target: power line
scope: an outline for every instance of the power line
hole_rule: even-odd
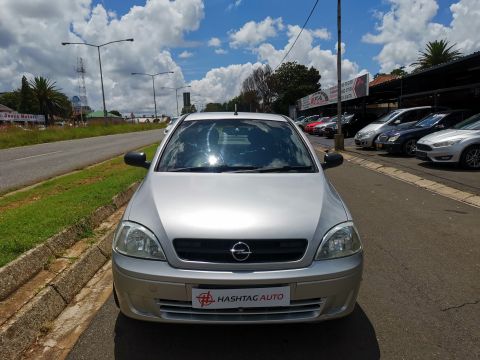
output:
[[[280,63],[275,67],[274,71],[281,65],[295,45],[298,39],[305,28],[316,7],[319,1],[320,0],[316,0],[316,1],[309,14],[301,30],[297,36],[295,40],[290,48],[282,59]]]

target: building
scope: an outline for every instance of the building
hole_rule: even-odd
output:
[[[100,110],[101,111],[99,111],[92,112],[88,114],[83,118],[89,123],[97,123],[101,124],[105,123],[104,112]],[[106,121],[110,124],[114,123],[115,124],[122,123],[124,122],[123,118],[118,116],[111,113],[107,113],[107,116]]]

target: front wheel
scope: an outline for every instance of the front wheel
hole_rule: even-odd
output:
[[[480,145],[473,145],[473,146],[466,148],[462,154],[460,162],[462,166],[468,169],[480,169]]]
[[[409,156],[414,156],[416,151],[416,139],[411,139],[406,141],[403,147],[404,153]]]

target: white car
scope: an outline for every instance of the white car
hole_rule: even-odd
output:
[[[422,138],[417,142],[416,153],[416,157],[420,159],[437,163],[460,163],[463,167],[471,169],[480,169],[480,114],[476,114],[453,127],[453,128],[433,133]]]
[[[375,146],[375,141],[380,134],[391,130],[403,128],[413,124],[435,110],[430,106],[422,106],[424,107],[419,107],[400,109],[392,111],[363,128],[356,134],[354,139],[356,145],[365,148],[369,148]]]

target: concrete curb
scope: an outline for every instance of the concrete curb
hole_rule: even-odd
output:
[[[42,331],[48,331],[49,323],[61,313],[83,287],[108,260],[111,255],[111,243],[115,229],[112,228],[78,258],[73,264],[54,279],[5,324],[0,329],[0,359],[15,359],[33,343]]]
[[[17,289],[38,273],[44,266],[48,264],[50,258],[54,256],[59,256],[81,238],[85,231],[96,227],[109,216],[129,201],[140,183],[134,183],[126,190],[117,195],[112,198],[112,203],[97,209],[91,215],[48,239],[45,242],[30,250],[13,261],[0,269],[0,301],[6,298]]]
[[[431,180],[425,179],[421,177],[393,167],[387,166],[356,156],[354,156],[345,151],[340,151],[346,160],[368,169],[408,183],[422,188],[432,192],[466,204],[475,207],[480,208],[480,196],[453,188]],[[314,147],[324,152],[330,149],[317,145]]]

